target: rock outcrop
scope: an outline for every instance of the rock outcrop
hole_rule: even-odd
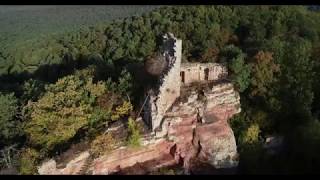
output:
[[[88,152],[84,152],[75,159],[67,163],[66,167],[62,169],[57,169],[53,160],[44,163],[39,169],[39,174],[77,174],[81,173],[98,174],[110,174],[120,172],[125,169],[132,168],[137,168],[141,170],[131,170],[130,172],[136,174],[144,174],[162,167],[176,165],[180,165],[184,167],[187,173],[193,171],[195,161],[211,165],[214,169],[236,167],[238,163],[236,144],[232,130],[229,126],[227,120],[235,114],[240,112],[240,101],[238,93],[235,91],[232,84],[227,82],[221,82],[216,84],[206,85],[199,89],[200,84],[197,89],[185,87],[182,91],[182,95],[166,113],[161,125],[162,128],[154,133],[145,134],[141,148],[121,147],[103,156],[99,157],[88,164]],[[86,166],[88,167],[85,173],[82,169]]]
[[[81,174],[82,171],[85,167],[89,159],[90,155],[88,151],[84,151],[86,152],[83,152],[74,159],[67,163],[66,167],[61,169],[57,168],[57,165],[55,160],[51,159],[43,163],[38,169],[39,174],[53,175],[57,175],[59,174],[63,175],[74,174]]]
[[[106,155],[96,158],[91,161],[89,157],[89,152],[85,152],[78,157],[72,160],[63,168],[57,168],[56,161],[50,160],[39,167],[39,174],[109,174],[123,172],[129,172],[135,174],[144,174],[162,167],[177,165],[181,166],[185,169],[185,173],[191,173],[195,171],[196,165],[205,164],[215,169],[228,168],[236,167],[238,163],[236,142],[232,130],[229,126],[227,120],[235,114],[240,112],[240,98],[238,93],[230,82],[224,80],[227,75],[226,69],[223,65],[215,64],[197,64],[189,65],[181,72],[181,66],[182,40],[175,38],[171,33],[164,37],[164,57],[168,65],[159,80],[158,88],[151,91],[146,98],[144,109],[144,119],[147,124],[151,125],[152,132],[145,131],[142,141],[142,147],[133,149],[125,146],[119,147]],[[108,129],[121,136],[123,130],[120,126],[117,128]],[[189,78],[194,75],[199,77]],[[191,67],[195,68],[191,72]]]
[[[213,86],[207,90],[203,88],[199,91],[189,90],[189,93],[185,92],[188,98],[185,102],[179,102],[174,105],[170,111],[168,111],[164,120],[163,131],[167,131],[167,133],[159,132],[162,134],[166,134],[169,140],[175,142],[177,149],[176,156],[184,160],[184,166],[186,169],[190,169],[190,160],[196,157],[197,159],[210,164],[216,168],[227,168],[236,167],[238,163],[237,156],[237,149],[235,139],[232,131],[227,122],[228,119],[235,114],[240,112],[240,101],[238,93],[234,91],[232,83],[221,83]]]

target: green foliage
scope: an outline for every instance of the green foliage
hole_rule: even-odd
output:
[[[20,98],[24,103],[28,101],[28,100],[32,101],[36,101],[42,94],[44,90],[44,83],[40,81],[31,79],[25,82],[24,81],[23,88],[23,94],[21,98]]]
[[[99,136],[98,136],[92,141],[91,146],[91,153],[95,156],[97,157],[103,155],[107,153],[113,149],[116,143],[115,139],[113,138],[111,134],[103,134]]]
[[[131,91],[130,91],[132,88],[133,84],[132,83],[132,79],[133,81],[131,74],[125,70],[124,69],[121,73],[118,81],[119,81],[117,88],[118,92],[123,95],[131,95]]]
[[[237,88],[238,86],[239,92],[244,92],[242,91],[246,90],[249,85],[250,81],[250,70],[249,66],[244,63],[244,59],[241,56],[236,59],[233,60],[230,67],[233,73],[234,73],[232,76],[233,81],[235,84]]]
[[[20,165],[19,170],[20,174],[25,175],[30,175],[37,174],[37,166],[39,162],[40,158],[40,153],[36,150],[31,148],[27,148],[22,151],[20,155]]]
[[[18,101],[16,97],[15,97],[13,93],[9,94],[4,94],[0,93],[0,132],[1,144],[6,144],[10,143],[13,139],[22,133],[21,128],[21,124],[19,120],[17,119],[18,107]]]
[[[1,7],[0,12],[4,18],[0,24],[1,28],[0,33],[0,75],[8,73],[28,71],[32,72],[41,64],[52,64],[61,62],[61,59],[65,50],[75,53],[82,53],[101,50],[106,39],[103,35],[105,24],[115,19],[146,13],[160,6],[90,6],[86,7],[76,6],[71,6],[59,7],[51,6],[45,7],[29,6],[27,7]],[[79,33],[79,29],[83,29],[82,31],[93,31],[90,33]],[[95,29],[91,28],[87,28],[87,26],[94,26]],[[78,15],[85,14],[85,16]]]
[[[252,113],[251,114],[251,115],[253,122],[259,126],[261,130],[267,131],[269,130],[274,131],[274,129],[272,130],[273,125],[274,127],[274,122],[272,121],[273,119],[269,117],[269,115],[266,111],[255,109],[254,109]]]
[[[17,144],[14,144],[7,146],[0,150],[0,169],[8,168],[12,168],[17,166],[18,162],[18,155],[19,153],[17,149]]]
[[[260,96],[264,96],[268,93],[268,89],[272,88],[270,87],[276,80],[275,76],[280,70],[279,66],[273,62],[273,60],[272,53],[268,52],[259,51],[254,57],[254,64],[251,65],[252,69],[252,77],[251,84],[253,88],[251,91],[252,91],[251,95],[255,96],[256,95]]]
[[[245,63],[245,54],[238,48],[234,46],[228,46],[224,49],[223,50],[223,54],[225,54],[226,58],[230,61],[229,68],[230,69],[232,74],[231,77],[232,81],[234,82],[236,86],[239,90],[239,92],[244,92],[242,91],[246,90],[250,83],[250,76],[251,70],[249,65]]]
[[[257,143],[259,140],[259,136],[260,130],[259,125],[255,124],[251,124],[253,125],[250,125],[248,129],[244,132],[243,133],[241,136],[241,143],[246,144],[250,144]]]
[[[133,78],[131,74],[125,69],[123,69],[120,74],[118,78],[117,82],[114,81],[110,78],[107,79],[106,84],[108,90],[114,93],[119,94],[126,98],[131,96],[132,95],[133,83]]]
[[[313,71],[314,63],[310,57],[311,55],[311,44],[309,41],[298,38],[291,41],[290,45],[288,44],[286,48],[286,54],[283,59],[282,64],[282,82],[281,80],[282,87],[279,87],[280,94],[280,98],[283,104],[282,108],[283,114],[287,116],[286,120],[291,121],[291,123],[284,122],[286,125],[293,126],[304,123],[308,121],[312,118],[311,111],[311,106],[313,99],[312,82],[315,77]]]
[[[111,113],[110,110],[106,110],[101,108],[102,107],[95,107],[92,113],[92,114],[89,119],[88,126],[89,126],[87,134],[89,135],[87,136],[92,136],[96,134],[100,131],[108,126],[108,122],[109,122],[111,118],[110,113]]]
[[[102,95],[106,90],[105,84],[102,82],[93,83],[90,77],[86,80],[78,76],[70,75],[58,80],[57,82],[46,87],[46,92],[37,102],[30,104],[32,111],[30,121],[27,121],[24,129],[28,136],[31,144],[36,145],[48,150],[52,150],[57,145],[65,143],[70,139],[75,136],[79,129],[84,128],[92,121],[91,117],[93,116],[94,108],[94,104],[97,97]]]
[[[238,114],[234,115],[229,121],[230,125],[232,128],[235,135],[236,138],[237,136],[237,141],[240,137],[241,133],[243,133],[249,126],[251,122],[246,113],[247,112],[243,110]]]
[[[139,127],[137,123],[131,118],[129,118],[128,121],[128,130],[129,136],[127,142],[128,145],[135,148],[141,146],[141,137]]]
[[[241,168],[250,173],[259,172],[264,168],[284,166],[289,168],[270,168],[278,172],[295,171],[305,165],[310,171],[317,172],[312,166],[320,161],[312,149],[317,149],[318,125],[313,120],[319,116],[320,68],[319,57],[320,13],[308,11],[304,6],[174,6],[160,8],[149,13],[82,29],[76,32],[37,38],[13,43],[1,43],[0,50],[0,74],[27,72],[38,72],[41,77],[63,75],[54,71],[50,72],[38,67],[48,65],[48,71],[58,64],[64,65],[62,69],[72,70],[76,67],[85,67],[91,63],[100,68],[99,73],[90,68],[62,78],[44,89],[40,81],[30,80],[21,87],[23,91],[20,102],[24,104],[31,99],[24,109],[30,117],[26,116],[26,131],[31,144],[49,150],[72,139],[80,130],[94,136],[110,122],[128,117],[133,108],[129,101],[136,91],[136,86],[142,86],[142,82],[134,82],[133,74],[128,73],[127,65],[133,63],[141,65],[145,58],[155,53],[161,43],[162,33],[171,32],[183,41],[183,60],[190,62],[219,62],[226,63],[229,70],[230,78],[240,93],[242,112],[230,121],[238,143]],[[289,155],[271,157],[264,152],[262,144],[263,136],[278,133],[287,137],[291,148],[285,152]],[[129,118],[129,133],[128,144],[138,145],[140,137],[135,122]],[[0,35],[0,42],[8,42],[9,38]],[[299,167],[301,155],[308,154]],[[6,117],[11,117],[12,114],[5,111]],[[297,147],[302,143],[305,149]],[[6,102],[0,106],[7,106]],[[16,84],[9,87],[17,87]],[[297,143],[293,142],[296,137]]]
[[[116,108],[114,112],[113,110],[113,114],[111,116],[111,120],[114,121],[118,120],[123,117],[126,116],[128,116],[133,109],[133,107],[131,103],[127,101],[124,101],[122,105],[117,107]]]

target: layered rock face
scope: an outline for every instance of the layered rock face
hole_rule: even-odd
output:
[[[181,101],[174,105],[171,110],[167,112],[163,127],[163,131],[167,131],[167,137],[176,144],[177,148],[176,155],[184,160],[184,166],[187,170],[191,168],[190,160],[194,159],[211,165],[216,168],[227,168],[236,167],[238,163],[237,156],[236,142],[232,131],[227,122],[228,119],[235,114],[240,112],[240,99],[238,93],[234,91],[233,85],[230,83],[221,83],[206,90],[204,89],[199,92],[192,90],[186,93],[188,98],[182,102]]]
[[[238,163],[236,144],[232,130],[229,126],[227,120],[235,114],[241,112],[239,95],[234,89],[232,84],[228,82],[222,82],[203,87],[199,89],[185,88],[181,89],[181,95],[172,106],[165,114],[161,124],[161,128],[154,133],[149,133],[145,134],[142,142],[142,147],[134,149],[129,147],[121,147],[105,155],[88,162],[88,157],[85,152],[77,158],[71,161],[62,169],[57,169],[53,160],[43,164],[39,169],[39,174],[79,174],[83,173],[90,174],[110,174],[122,172],[129,174],[144,174],[162,167],[177,165],[183,166],[187,173],[192,172],[196,168],[195,165],[201,163],[208,164],[215,169],[236,167]]]

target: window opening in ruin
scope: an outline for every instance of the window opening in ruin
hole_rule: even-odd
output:
[[[184,83],[185,81],[185,72],[183,71],[180,72],[181,82]]]
[[[209,78],[209,69],[207,68],[206,67],[204,71],[205,75],[205,80],[207,81]]]

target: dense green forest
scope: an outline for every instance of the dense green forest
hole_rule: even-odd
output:
[[[164,33],[171,32],[183,40],[183,61],[196,62],[223,62],[227,63],[231,79],[240,93],[242,112],[230,120],[235,135],[240,156],[239,173],[319,173],[320,157],[318,151],[320,144],[319,100],[320,96],[320,42],[320,15],[318,11],[311,11],[303,6],[173,6],[160,8],[143,14],[93,26],[69,33],[54,35],[18,42],[9,47],[2,46],[0,53],[1,92],[0,97],[0,144],[3,152],[2,167],[17,166],[22,174],[35,173],[35,165],[42,159],[55,155],[73,143],[86,139],[93,140],[93,149],[100,153],[98,145],[104,140],[113,143],[112,137],[101,134],[111,122],[122,120],[128,123],[128,137],[125,143],[135,146],[139,145],[139,128],[132,120],[139,110],[140,94],[145,85],[140,83],[138,71],[142,71],[143,63],[147,57],[156,53]],[[263,147],[266,136],[274,134],[284,136],[285,147],[277,154],[267,153]]]
[[[51,5],[43,6],[45,5],[19,5],[15,6],[11,5],[9,6],[0,6],[0,56],[10,56],[7,52],[11,52],[15,53],[17,49],[32,45],[34,41],[42,41],[42,39],[52,34],[62,34],[68,32],[77,32],[81,28],[86,28],[89,26],[100,24],[105,24],[113,20],[128,17],[135,15],[140,15],[143,13],[148,12],[158,7],[149,5],[143,6],[134,5],[130,6],[108,5],[101,6],[93,5],[89,5],[85,6],[81,5],[74,6],[66,5],[61,5],[57,6]],[[23,60],[22,65],[19,60],[13,62],[11,58],[5,58],[7,61],[0,60],[0,69],[5,67],[4,72],[11,66],[17,67],[26,65]],[[27,66],[32,66],[36,64],[31,63],[31,61],[27,61]],[[19,64],[12,65],[17,62]]]

